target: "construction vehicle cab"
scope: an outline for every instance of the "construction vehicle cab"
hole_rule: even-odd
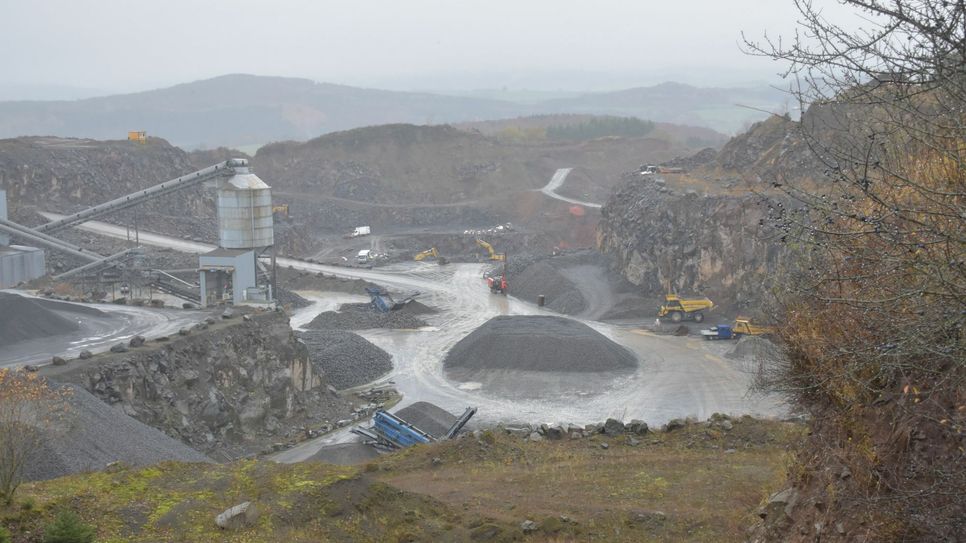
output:
[[[127,137],[128,141],[132,141],[144,144],[147,140],[146,131],[129,131]]]
[[[679,323],[685,320],[692,320],[696,322],[703,322],[704,318],[703,311],[710,311],[714,306],[713,302],[706,297],[682,297],[675,294],[668,294],[665,299],[665,303],[659,308],[658,317],[662,317],[669,316],[672,322]]]

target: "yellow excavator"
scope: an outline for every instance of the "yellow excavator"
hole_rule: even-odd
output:
[[[497,253],[491,244],[481,239],[476,239],[476,243],[483,249],[487,250],[489,259],[495,261],[505,261],[506,257],[505,253]]]
[[[706,297],[682,297],[675,294],[668,294],[665,298],[665,303],[659,308],[658,317],[670,316],[670,320],[675,323],[679,323],[684,320],[693,320],[700,323],[704,320],[703,311],[710,310],[714,307],[714,303]]]
[[[431,257],[435,258],[439,265],[444,265],[448,262],[444,257],[440,255],[436,247],[421,252],[415,255],[414,258],[415,261],[421,261],[427,258]]]

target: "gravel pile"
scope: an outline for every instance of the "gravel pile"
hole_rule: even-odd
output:
[[[302,308],[307,307],[313,303],[294,292],[283,287],[278,287],[276,294],[277,302],[284,306],[289,306],[293,308]]]
[[[443,437],[456,421],[458,417],[435,405],[427,402],[417,402],[396,412],[395,415],[425,432],[437,437]]]
[[[631,352],[581,322],[566,318],[549,316],[499,316],[491,319],[457,343],[449,352],[444,361],[444,368],[471,370],[512,370],[538,372],[610,372],[637,368],[637,359]]]
[[[368,303],[342,304],[337,312],[325,312],[320,314],[305,326],[307,329],[320,330],[358,330],[379,328],[396,329],[413,329],[422,327],[428,324],[417,316],[433,311],[426,306],[414,301],[400,309],[384,313],[377,311]]]
[[[0,292],[0,346],[28,340],[69,333],[80,328],[76,318],[92,312],[103,316],[107,314],[95,309],[77,305],[21,296],[14,294]],[[74,319],[68,318],[66,313],[79,315]]]
[[[70,415],[64,428],[43,436],[42,443],[30,456],[24,468],[25,480],[44,480],[79,472],[102,469],[111,462],[120,461],[133,466],[141,466],[169,460],[191,462],[211,462],[207,457],[156,429],[148,426],[99,400],[80,387],[71,385],[63,385],[73,390],[70,399]]]
[[[515,275],[511,277],[511,292],[516,297],[535,304],[539,295],[545,295],[545,308],[559,313],[573,315],[580,313],[586,308],[586,302],[574,283],[562,274],[552,260],[545,260],[531,264]]]
[[[392,370],[392,360],[390,354],[355,333],[337,330],[312,330],[297,333],[298,337],[308,347],[310,359],[315,369],[324,373],[327,382],[339,390],[355,387],[371,382]]]
[[[332,464],[341,465],[355,465],[364,463],[377,458],[380,456],[379,452],[372,446],[362,443],[343,443],[325,447],[307,459],[310,461],[319,461]]]
[[[732,350],[726,354],[726,357],[733,359],[742,359],[746,358],[761,361],[775,361],[780,360],[783,356],[780,349],[773,343],[767,339],[759,336],[744,336],[737,342]]]

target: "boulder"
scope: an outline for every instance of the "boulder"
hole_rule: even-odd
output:
[[[230,308],[226,308],[222,314],[221,313],[221,318],[224,319],[230,319],[234,317],[234,311]]]
[[[528,438],[531,441],[542,441],[544,438],[538,432],[534,431],[535,432],[531,432]]]
[[[635,434],[639,435],[643,435],[648,433],[649,429],[647,423],[641,420],[633,419],[627,426],[628,431]]]
[[[612,418],[608,418],[605,423],[603,427],[603,433],[609,436],[614,436],[622,434],[625,432],[625,426],[622,422]]]
[[[240,529],[254,524],[258,517],[258,511],[256,506],[250,502],[247,501],[227,509],[215,517],[215,523],[220,529],[231,530]]]
[[[117,343],[110,348],[110,352],[115,353],[123,353],[128,352],[128,347],[122,343]]]
[[[212,317],[206,317],[203,323],[210,324],[208,325],[213,324],[216,322],[214,318]]]
[[[683,428],[687,425],[683,419],[671,419],[665,426],[664,430],[667,432],[671,432]]]
[[[90,350],[84,350],[79,353],[79,359],[85,360],[88,359],[92,358],[93,354]]]
[[[129,346],[135,348],[143,346],[145,342],[145,337],[138,335],[136,335],[129,340]]]
[[[547,439],[556,440],[562,439],[564,435],[564,430],[558,425],[554,425],[549,427],[548,427],[544,434]]]
[[[58,356],[54,356],[52,359],[52,364],[55,366],[63,366],[67,364],[67,360],[63,358]]]
[[[40,371],[38,367],[34,365],[26,364],[28,365],[23,366],[23,369],[28,372],[35,372]]]
[[[525,534],[529,534],[535,531],[539,528],[539,525],[535,522],[531,520],[527,519],[521,523],[520,528]]]
[[[178,334],[181,336],[186,336],[190,334],[190,330],[187,328],[181,328],[180,330],[179,328]]]

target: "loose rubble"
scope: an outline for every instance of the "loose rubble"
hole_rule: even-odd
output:
[[[338,330],[310,330],[297,333],[297,337],[307,346],[312,364],[323,374],[330,385],[339,390],[355,387],[371,382],[392,370],[392,358],[390,354],[355,333]]]

